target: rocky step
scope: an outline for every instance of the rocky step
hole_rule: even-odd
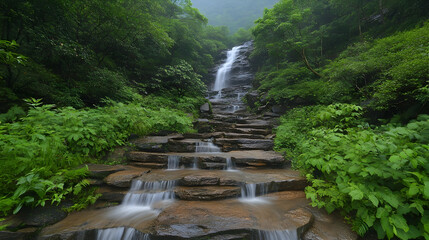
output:
[[[184,139],[183,135],[179,134],[171,134],[173,135],[161,136],[151,136],[134,139],[129,142],[132,144],[138,149],[142,151],[159,152],[168,152],[168,143],[170,139]]]
[[[223,152],[226,152],[238,150],[261,150],[268,151],[273,149],[274,144],[272,139],[264,139],[230,138],[215,138],[214,142],[217,146],[221,148]],[[198,146],[203,146],[205,142],[198,139],[193,139],[173,140],[169,139],[167,148],[172,152],[195,152]]]
[[[258,120],[259,118],[258,116],[245,114],[241,115],[233,114],[224,113],[226,114],[213,114],[212,119],[216,121],[221,121],[235,123],[248,123],[245,121],[250,120]]]
[[[197,139],[202,139],[221,138],[239,138],[258,139],[263,139],[267,138],[267,136],[258,134],[252,134],[234,133],[218,132],[214,132],[212,133],[190,133],[184,134],[182,135],[186,138]],[[272,136],[268,136],[269,139]]]
[[[210,186],[237,186],[242,187],[254,185],[260,188],[261,193],[267,192],[278,191],[303,190],[307,184],[306,179],[300,176],[299,172],[286,169],[264,169],[254,170],[248,169],[223,171],[211,170],[201,170],[183,169],[171,171],[155,169],[149,170],[141,168],[139,172],[126,170],[109,175],[104,179],[105,185],[119,189],[128,189],[131,185],[131,181],[154,182],[159,182],[174,181],[176,185],[181,186],[193,187]]]
[[[307,207],[309,203],[303,192],[292,192],[275,193],[268,195],[267,204],[250,204],[237,199],[231,199],[215,201],[184,201],[178,200],[172,203],[168,203],[157,207],[159,214],[155,214],[153,210],[122,212],[127,210],[120,206],[102,209],[86,210],[70,214],[67,218],[56,224],[45,228],[40,234],[38,239],[46,240],[61,239],[96,239],[97,233],[101,229],[124,227],[154,239],[261,239],[260,236],[268,236],[275,233],[279,239],[288,239],[289,234],[295,235],[299,239],[342,240],[356,240],[356,236],[339,216],[330,216],[323,211]]]
[[[271,134],[272,131],[269,129],[265,129],[247,128],[237,128],[233,127],[235,128],[230,128],[222,130],[225,132],[235,133],[250,134],[263,135],[267,135]]]
[[[238,139],[232,138],[216,138],[214,142],[218,145],[222,146],[222,150],[226,152],[236,150],[262,150],[267,151],[273,149],[274,145],[274,144],[272,139],[254,139],[236,138]]]
[[[234,127],[237,128],[246,128],[263,129],[272,129],[273,127],[273,125],[267,121],[262,121],[264,122],[255,123],[237,124],[236,123]]]
[[[234,198],[240,196],[241,191],[241,187],[227,186],[205,186],[196,188],[194,187],[181,187],[183,186],[175,188],[175,195],[178,199],[190,201],[209,201],[230,198]]]
[[[180,152],[162,153],[140,152],[130,152],[127,156],[132,165],[151,168],[163,168],[167,167],[168,161],[169,158],[178,156],[179,160],[179,166],[190,166],[196,163],[199,168],[208,169],[222,169],[226,168],[227,159],[229,159],[238,167],[258,167],[265,168],[267,167],[276,168],[284,166],[287,162],[282,155],[273,151],[250,150],[248,151],[237,151],[213,153],[186,153]]]

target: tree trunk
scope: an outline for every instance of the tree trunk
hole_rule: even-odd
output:
[[[319,73],[314,70],[310,65],[307,58],[306,59],[305,50],[306,49],[302,48],[302,52],[301,53],[302,59],[307,68],[314,74],[320,78],[322,77]]]

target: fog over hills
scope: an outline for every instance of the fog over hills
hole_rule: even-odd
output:
[[[255,20],[262,16],[265,8],[271,8],[279,0],[192,0],[193,6],[199,9],[201,13],[205,15],[209,20],[209,25],[220,26],[228,26],[232,34],[240,28],[248,28],[253,26]]]

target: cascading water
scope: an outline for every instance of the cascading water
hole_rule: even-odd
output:
[[[197,170],[198,168],[198,159],[195,157],[192,164],[192,169]]]
[[[122,203],[123,206],[138,206],[151,207],[155,203],[166,200],[174,200],[174,188],[177,184],[176,181],[170,181],[148,182],[144,182],[137,180],[132,182],[132,185],[129,192],[126,195]]]
[[[97,240],[150,240],[149,234],[144,234],[138,231],[137,231],[133,228],[117,227],[119,228],[102,229],[97,231]]]
[[[261,230],[257,232],[257,239],[260,240],[299,240],[298,235],[296,230],[275,230],[271,231]]]
[[[240,200],[243,202],[256,203],[267,203],[266,199],[265,199],[261,197],[256,197],[262,195],[266,195],[268,192],[268,184],[266,183],[247,183],[242,185],[241,190],[241,196]]]
[[[176,156],[170,155],[172,156],[168,156],[168,163],[167,170],[178,170],[180,166],[180,156]]]
[[[221,149],[218,147],[210,140],[211,141],[203,142],[197,142],[195,152],[198,153],[216,153],[221,152]]]
[[[227,82],[229,75],[230,72],[234,63],[237,58],[239,50],[244,46],[237,46],[228,51],[227,53],[227,57],[226,61],[218,70],[216,76],[215,85],[214,83],[213,91],[219,91],[221,97],[221,90],[227,86]]]
[[[227,157],[226,160],[226,169],[224,170],[229,171],[239,171],[236,168],[235,164],[232,160],[231,157]]]

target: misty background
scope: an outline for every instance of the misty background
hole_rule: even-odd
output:
[[[201,13],[207,17],[210,25],[217,26],[227,26],[231,33],[235,33],[239,28],[243,28],[247,29],[254,25],[254,21],[261,17],[262,17],[265,8],[270,8],[279,0],[192,0],[194,7],[199,9]]]

